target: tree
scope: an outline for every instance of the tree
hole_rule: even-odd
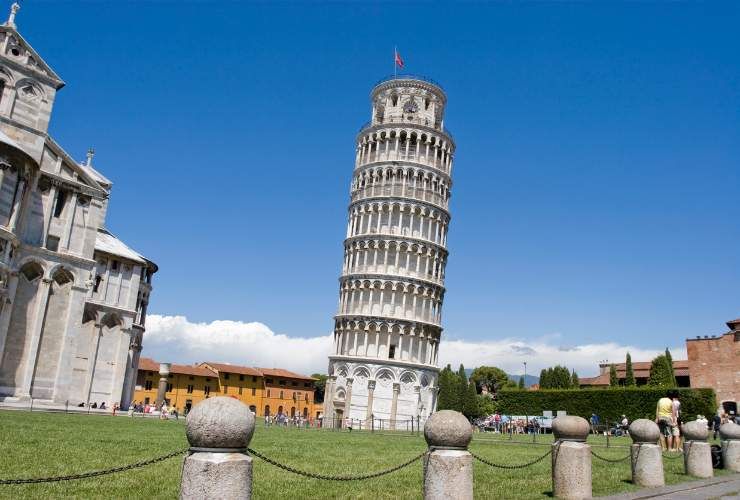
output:
[[[625,386],[631,387],[636,386],[636,382],[633,369],[631,357],[630,352],[626,352],[626,361]]]
[[[476,395],[478,401],[479,415],[482,416],[486,416],[494,414],[497,410],[497,405],[495,401],[488,395],[484,394]]]
[[[323,374],[315,373],[311,375],[314,379],[314,389],[315,387],[314,401],[317,403],[321,403],[324,401],[325,387],[328,376]]]
[[[547,369],[542,369],[540,373],[539,382],[540,387],[541,389],[545,389],[550,388],[549,374]]]
[[[612,363],[610,366],[609,381],[610,379],[609,385],[612,387],[616,387],[619,385],[619,381],[616,368],[616,365]]]
[[[505,371],[497,367],[489,366],[482,366],[474,369],[470,377],[470,382],[474,383],[478,394],[485,388],[488,393],[494,395],[502,388],[512,386],[512,383]]]
[[[580,388],[580,383],[579,378],[576,372],[573,369],[571,376],[571,387],[575,389]]]
[[[460,412],[463,413],[466,396],[468,389],[468,379],[463,364],[460,364],[457,374],[457,381],[458,385],[456,406],[455,409]]]
[[[455,409],[457,397],[456,396],[458,387],[456,374],[451,370],[451,366],[448,364],[440,373],[438,380],[439,390],[437,405],[439,410],[448,409]]]
[[[525,385],[524,376],[520,376],[519,380],[517,385],[518,389],[522,390],[525,389]]]
[[[478,418],[481,415],[477,397],[478,396],[476,390],[475,384],[471,382],[467,384],[467,389],[464,395],[462,413],[470,419]]]
[[[671,383],[671,387],[676,387],[677,385],[673,364],[672,356],[668,348],[665,348],[665,354],[666,360],[670,375]]]
[[[567,389],[572,387],[572,381],[571,372],[566,367],[559,365],[541,370],[540,381],[540,389]]]
[[[667,358],[664,354],[662,354],[653,359],[651,365],[648,385],[658,387],[675,387],[675,381],[671,376]]]

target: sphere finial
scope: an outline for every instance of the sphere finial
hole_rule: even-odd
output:
[[[720,436],[722,441],[729,440],[740,440],[740,425],[733,422],[728,422],[721,425],[719,430]]]
[[[186,424],[186,435],[191,448],[214,449],[221,449],[233,451],[245,449],[249,445],[255,429],[255,417],[245,404],[234,398],[220,396],[207,399],[197,404],[188,414]]]
[[[579,416],[570,415],[566,415],[555,418],[552,423],[552,431],[556,440],[567,441],[576,441],[585,442],[588,436],[590,429],[589,422],[585,419]]]
[[[426,422],[424,428],[424,437],[429,447],[456,448],[466,449],[472,438],[472,428],[470,423],[464,415],[456,411],[450,410],[442,410],[433,414]]]

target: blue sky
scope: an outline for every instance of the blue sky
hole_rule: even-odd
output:
[[[58,93],[50,132],[78,159],[94,145],[96,166],[115,182],[108,220],[109,229],[160,265],[149,313],[186,316],[190,322],[260,322],[289,337],[314,337],[330,332],[336,305],[355,133],[370,115],[368,94],[374,83],[392,71],[392,46],[397,45],[409,72],[427,75],[442,83],[449,97],[446,123],[457,139],[444,316],[445,338],[477,342],[509,338],[525,341],[548,336],[560,347],[615,341],[647,349],[681,346],[686,337],[724,332],[724,321],[740,316],[740,202],[740,65],[738,61],[740,7],[737,3],[409,4],[303,4],[88,2],[25,2],[16,20],[20,31],[69,85]]]

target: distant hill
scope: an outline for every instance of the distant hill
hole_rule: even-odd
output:
[[[539,384],[539,377],[537,376],[527,374],[525,380],[525,387],[529,387],[535,384]],[[517,375],[507,374],[510,380],[514,381],[514,382],[518,383],[522,375]],[[472,373],[473,368],[469,368],[464,370],[469,378]]]

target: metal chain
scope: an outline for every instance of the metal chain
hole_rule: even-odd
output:
[[[423,457],[426,452],[422,453],[403,463],[388,469],[372,473],[360,475],[334,476],[324,475],[300,470],[287,465],[282,464],[250,448],[246,448],[248,452],[268,463],[286,471],[299,475],[315,479],[331,481],[345,481],[364,480],[378,477],[395,472],[413,463]]]
[[[627,456],[621,458],[615,459],[610,459],[599,455],[592,450],[591,449],[591,454],[598,459],[609,463],[616,463],[624,461],[630,458],[632,454],[628,454]]]
[[[57,476],[41,478],[0,479],[0,485],[34,484],[75,480],[106,475],[143,467],[169,459],[187,452],[187,448],[148,460],[104,470],[94,471],[85,473],[62,476]]]
[[[541,461],[552,453],[552,448],[547,453],[531,461],[524,464],[511,465],[499,464],[494,463],[487,460],[471,452],[471,455],[477,460],[491,467],[496,468],[511,470],[518,469],[522,469],[533,465]]]

